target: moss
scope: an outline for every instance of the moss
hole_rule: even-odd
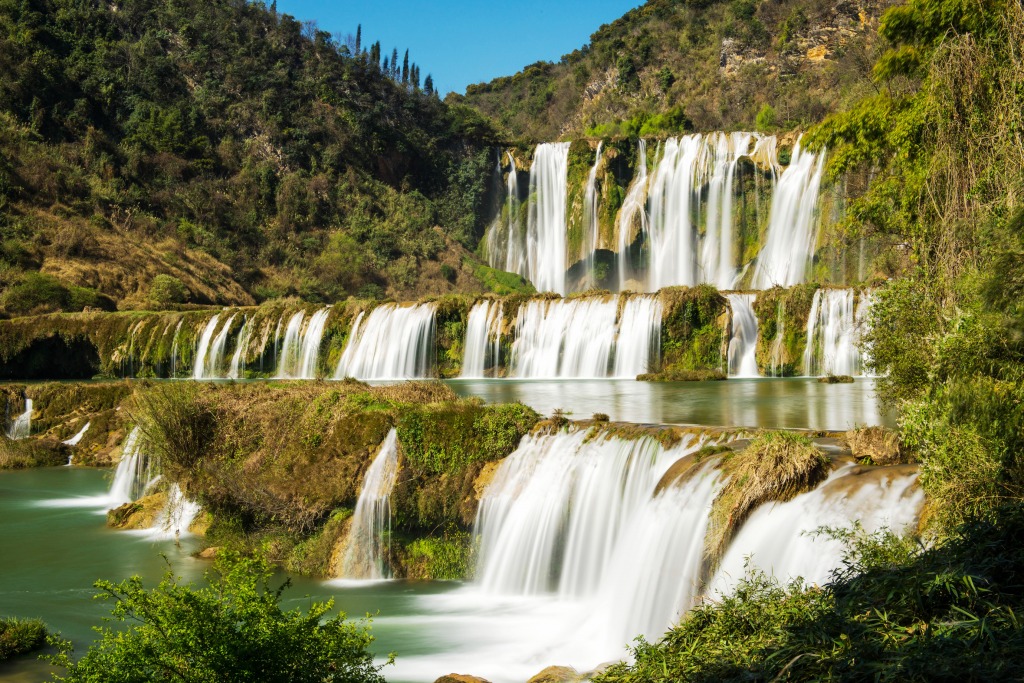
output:
[[[758,293],[753,306],[759,325],[759,332],[756,354],[759,370],[767,376],[796,376],[802,373],[803,357],[807,342],[806,335],[807,322],[817,285],[802,285],[787,289],[776,287]]]
[[[727,379],[727,375],[718,369],[708,370],[704,369],[698,370],[693,370],[681,369],[677,367],[670,367],[658,373],[646,373],[638,376],[637,381],[660,382],[678,382],[701,381],[722,381]]]
[[[459,580],[469,578],[471,568],[472,534],[452,528],[441,537],[424,537],[413,540],[404,547],[402,574],[404,578],[419,580]]]
[[[715,288],[708,285],[702,285],[692,288],[681,287],[665,288],[659,293],[663,307],[662,336],[661,343],[663,367],[675,367],[681,370],[709,370],[720,369],[723,365],[723,348],[725,333],[726,300]]]
[[[302,575],[321,578],[329,578],[335,575],[333,564],[335,548],[347,532],[353,512],[351,508],[340,508],[333,511],[322,528],[294,546],[284,563],[286,569]]]
[[[58,466],[66,464],[71,452],[70,448],[58,442],[34,439],[26,439],[13,442],[4,435],[0,435],[0,470]]]
[[[818,378],[818,383],[831,384],[841,384],[854,383],[854,378],[847,375],[830,375],[832,374]]]

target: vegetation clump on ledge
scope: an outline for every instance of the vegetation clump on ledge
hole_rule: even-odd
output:
[[[720,370],[690,370],[674,368],[670,368],[657,373],[647,373],[637,376],[637,381],[658,382],[688,382],[711,381],[722,381],[727,379],[727,375]]]
[[[854,379],[852,376],[844,375],[836,375],[831,374],[818,378],[818,383],[831,384],[841,384],[854,383]]]
[[[47,632],[45,624],[40,619],[22,619],[11,617],[0,617],[0,662],[41,648],[46,644]]]

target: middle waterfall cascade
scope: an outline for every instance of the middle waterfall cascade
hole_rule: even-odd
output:
[[[129,502],[137,500],[143,496],[148,488],[156,482],[159,475],[150,456],[142,452],[140,441],[140,429],[136,425],[126,438],[122,447],[122,455],[115,472],[114,478],[109,493],[109,502],[110,508],[115,508]]]
[[[33,410],[33,400],[29,398],[24,398],[25,410],[14,419],[7,432],[7,436],[12,440],[21,440],[29,437],[31,433],[31,418]]]
[[[307,324],[303,327],[305,313],[301,311],[294,313],[287,324],[276,375],[280,378],[289,379],[316,379],[320,347],[330,307],[326,307],[319,310],[311,316]]]
[[[805,373],[809,376],[838,375],[857,376],[863,374],[868,361],[858,345],[862,326],[866,325],[871,299],[870,291],[860,293],[860,303],[855,307],[855,292],[851,289],[820,289],[815,292],[807,325],[807,343],[804,356]]]
[[[584,191],[583,208],[584,212],[583,219],[584,238],[582,242],[582,250],[581,259],[587,263],[587,278],[591,277],[594,255],[599,247],[600,238],[599,229],[597,177],[604,142],[599,142],[595,156],[594,164],[591,168]]]
[[[647,152],[646,141],[642,139],[638,141],[638,156],[637,169],[619,212],[616,225],[618,236],[617,246],[618,252],[617,258],[620,292],[628,289],[628,283],[632,274],[630,271],[628,253],[630,246],[636,239],[635,229],[644,234],[648,231],[645,203],[647,192]]]
[[[230,379],[240,379],[242,371],[244,370],[244,354],[247,349],[252,333],[252,326],[253,318],[247,316],[238,335],[235,350],[233,354],[227,376]]]
[[[566,295],[567,241],[566,215],[568,156],[571,143],[546,143],[538,146],[535,151],[529,179],[529,208],[526,241],[526,277],[535,285],[538,291]]]
[[[638,374],[649,371],[653,357],[657,356],[662,314],[660,301],[655,297],[631,297],[626,300],[619,315],[619,300],[614,297],[590,297],[570,300],[531,300],[521,306],[516,319],[509,366],[509,376],[519,378],[603,378],[613,376],[634,378]]]
[[[580,430],[527,436],[502,463],[482,497],[475,524],[478,558],[476,569],[477,600],[505,600],[518,596],[546,596],[557,603],[542,614],[562,620],[547,639],[536,642],[539,657],[572,665],[581,671],[613,658],[638,634],[653,641],[698,602],[732,592],[743,577],[745,559],[785,583],[798,577],[821,585],[843,561],[843,544],[812,532],[823,524],[847,529],[856,521],[867,534],[887,527],[899,533],[916,522],[923,500],[915,467],[865,468],[841,459],[825,483],[784,503],[768,503],[756,509],[730,543],[716,572],[709,573],[704,551],[712,503],[724,484],[712,460],[691,465],[698,468],[690,478],[666,485],[668,468],[707,442],[691,436],[669,449],[650,436],[632,440]]]
[[[801,284],[806,281],[806,273],[814,255],[818,232],[816,220],[818,199],[825,162],[826,153],[814,154],[802,150],[798,141],[794,148],[789,165],[782,174],[774,193],[770,214],[766,240],[757,258],[753,281],[754,289],[767,289],[776,285],[786,287]]]
[[[461,378],[484,378],[487,367],[500,367],[500,338],[503,319],[503,306],[502,302],[482,301],[474,305],[468,317],[464,347],[464,355],[461,374]]]
[[[357,579],[376,579],[387,578],[387,568],[385,564],[381,537],[386,532],[390,533],[391,523],[390,496],[397,478],[399,463],[397,433],[392,427],[366,473],[352,519],[342,566],[342,578]]]
[[[201,333],[197,349],[195,353],[192,378],[197,380],[206,378],[206,359],[209,353],[212,340],[217,328],[217,324],[220,318],[220,314],[216,314],[209,320]]]
[[[759,376],[756,358],[756,349],[758,337],[758,322],[753,306],[756,295],[752,294],[727,294],[731,315],[732,334],[728,346],[728,376],[747,378]]]
[[[336,379],[351,377],[358,379],[406,379],[431,377],[434,371],[435,353],[434,345],[436,304],[430,303],[408,306],[387,304],[376,307],[367,316],[364,311],[359,313],[352,325],[348,340],[334,375]]]

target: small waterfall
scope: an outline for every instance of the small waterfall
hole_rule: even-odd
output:
[[[300,311],[292,315],[286,328],[276,376],[283,379],[316,379],[320,347],[330,307],[325,307],[312,315],[304,328],[305,313]]]
[[[861,306],[855,307],[855,295],[853,289],[820,289],[815,292],[808,321],[807,342],[803,362],[807,376],[842,375],[858,376],[863,373],[864,359],[858,345],[860,335],[858,313],[866,316],[870,301],[870,295],[861,295]]]
[[[193,373],[192,378],[198,380],[207,378],[206,359],[208,356],[212,340],[217,328],[220,314],[215,314],[206,324],[200,336],[200,339],[194,356],[193,365]]]
[[[728,372],[729,376],[746,378],[759,376],[758,368],[756,360],[756,350],[758,335],[758,322],[753,309],[755,294],[727,294],[731,315],[732,335],[729,342],[728,351]]]
[[[237,315],[232,313],[227,319],[211,343],[206,358],[197,357],[197,367],[200,374],[196,379],[215,379],[223,377],[225,373],[225,352],[227,340],[232,325]]]
[[[114,478],[108,496],[110,508],[115,508],[126,503],[135,501],[144,495],[146,490],[158,479],[157,469],[149,456],[141,451],[139,440],[140,436],[140,429],[136,426],[131,431],[122,446],[122,455],[115,472]]]
[[[398,450],[397,431],[392,427],[365,475],[352,520],[347,542],[346,552],[342,564],[342,577],[357,579],[379,579],[388,577],[384,560],[382,535],[391,531],[391,512],[389,499],[398,474]]]
[[[655,371],[660,364],[660,348],[663,311],[661,300],[655,296],[633,296],[626,299],[621,310],[615,354],[614,377],[635,379],[637,375]]]
[[[177,377],[180,354],[179,337],[184,318],[180,318],[175,328],[172,344],[170,376],[172,378]]]
[[[593,285],[597,285],[592,276],[595,251],[599,248],[600,239],[599,228],[599,196],[597,190],[597,174],[603,149],[603,141],[598,144],[593,166],[590,171],[584,193],[583,207],[584,211],[583,222],[584,237],[581,258],[587,262],[587,276]]]
[[[649,247],[650,259],[648,277],[648,289],[653,291],[672,285],[693,285],[698,282],[697,257],[697,228],[694,217],[699,207],[699,192],[703,182],[703,165],[699,163],[705,150],[701,135],[690,135],[679,139],[673,138],[666,140],[652,179],[648,198],[649,214]]]
[[[765,243],[758,256],[752,285],[757,289],[767,289],[776,285],[787,287],[805,282],[807,269],[813,257],[817,238],[816,214],[820,187],[825,161],[825,152],[816,155],[802,151],[799,140],[794,148],[789,166],[783,172],[774,193]]]
[[[519,215],[520,205],[517,173],[515,160],[510,151],[507,155],[510,167],[506,187],[507,196],[504,208],[504,216],[500,213],[489,229],[486,237],[488,262],[491,267],[525,276],[527,275],[526,264],[526,241]]]
[[[647,157],[646,140],[640,139],[638,145],[638,163],[636,171],[620,210],[617,223],[619,291],[625,291],[628,287],[627,283],[630,279],[629,249],[634,240],[638,229],[640,233],[646,233],[648,229],[646,208],[647,184]],[[639,226],[635,226],[637,219],[639,219]]]
[[[244,360],[251,336],[253,317],[246,316],[237,338],[227,377],[230,379],[240,379],[244,370]]]
[[[66,440],[62,442],[64,445],[73,446],[77,446],[80,442],[91,425],[91,422],[86,422],[86,424],[73,436]]]
[[[199,504],[186,498],[178,484],[174,483],[169,487],[167,503],[155,520],[152,527],[145,532],[148,536],[159,539],[172,539],[189,534],[189,528],[202,509]]]
[[[7,432],[8,438],[12,440],[21,440],[29,437],[31,433],[31,418],[33,410],[33,400],[29,398],[24,398],[25,408],[24,412],[17,416],[11,424]]]
[[[494,301],[481,301],[474,305],[468,317],[464,347],[464,353],[461,378],[484,378],[487,367],[500,367],[500,337],[502,322],[503,303]]]
[[[916,524],[924,501],[923,491],[917,485],[916,468],[896,467],[866,469],[847,464],[834,471],[828,480],[815,489],[786,502],[763,506],[753,512],[731,543],[710,586],[709,593],[728,593],[745,574],[745,566],[749,558],[751,565],[785,582],[801,577],[809,584],[825,584],[833,570],[841,565],[844,549],[842,543],[814,532],[821,527],[848,528],[852,520],[858,520],[864,532],[871,533],[887,527],[898,533]]]
[[[347,343],[335,372],[335,379],[350,377],[361,379],[397,379],[424,378],[432,376],[434,371],[434,358],[435,303],[402,307],[396,304],[380,305],[367,315],[362,311],[353,323]]]
[[[530,201],[526,241],[527,277],[539,291],[566,294],[567,243],[566,228],[567,182],[568,156],[570,143],[543,143],[536,148],[530,173],[529,186]]]

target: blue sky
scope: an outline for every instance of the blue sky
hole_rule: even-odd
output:
[[[379,39],[384,54],[390,54],[393,47],[410,50],[410,59],[420,65],[424,78],[429,71],[442,95],[449,91],[464,92],[466,85],[514,73],[527,65],[540,60],[554,61],[589,42],[589,36],[601,25],[614,20],[630,9],[643,4],[642,0],[524,0],[518,2],[499,2],[484,0],[417,1],[371,0],[278,0],[277,9],[301,20],[315,20],[321,29],[332,33],[355,34],[357,24],[362,24],[363,41],[369,44]]]

